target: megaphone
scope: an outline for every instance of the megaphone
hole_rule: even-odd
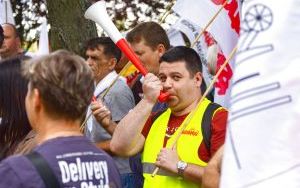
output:
[[[86,11],[84,15],[85,18],[93,21],[99,24],[112,40],[119,48],[125,55],[134,65],[140,72],[142,75],[146,75],[148,72],[141,63],[140,59],[137,56],[127,42],[113,23],[109,17],[106,10],[106,6],[104,1],[98,1],[90,6]],[[159,98],[157,99],[161,102],[162,102],[166,101],[169,95],[166,93],[161,92]]]

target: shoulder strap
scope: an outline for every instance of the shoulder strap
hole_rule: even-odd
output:
[[[39,174],[43,181],[46,187],[47,188],[57,188],[61,187],[57,179],[52,170],[49,166],[47,162],[42,155],[41,155],[37,152],[34,151],[26,155],[26,156],[31,162]]]
[[[214,113],[217,109],[221,107],[219,104],[214,103],[210,103],[207,107],[204,113],[204,115],[202,121],[201,127],[203,138],[204,143],[208,151],[210,151],[211,143],[210,141],[211,137],[211,121]]]
[[[210,103],[207,107],[204,113],[204,115],[202,119],[201,130],[202,130],[203,138],[204,143],[208,151],[210,151],[210,147],[211,145],[210,141],[211,137],[211,121],[215,111],[222,106],[216,103]],[[167,108],[157,112],[152,118],[152,122],[153,122],[163,113],[167,110]]]

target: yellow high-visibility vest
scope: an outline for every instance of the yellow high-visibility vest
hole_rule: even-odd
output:
[[[155,177],[151,177],[151,175],[156,166],[155,167],[155,162],[158,154],[163,146],[164,139],[169,119],[172,111],[168,109],[158,117],[154,122],[145,141],[144,149],[142,155],[143,170],[144,182],[144,188],[157,187],[168,188],[166,187],[175,188],[189,188],[198,187],[200,186],[190,181],[185,180],[181,177],[175,174],[160,169]],[[201,130],[201,125],[203,116],[206,109],[210,102],[208,99],[204,99],[180,137],[177,142],[177,152],[180,160],[182,160],[188,163],[199,165],[204,167],[208,164],[201,160],[198,156],[198,150],[203,138]],[[171,146],[177,136],[180,129],[185,122],[188,118],[187,116],[184,121],[173,135],[168,141],[166,147],[171,149]],[[187,115],[190,116],[191,114]]]

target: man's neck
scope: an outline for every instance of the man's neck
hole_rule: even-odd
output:
[[[81,136],[82,134],[79,129],[80,125],[79,121],[61,120],[50,120],[48,119],[47,121],[43,121],[39,122],[39,124],[36,130],[37,134],[36,139],[38,144],[40,144],[46,141],[46,140],[53,139],[59,137],[77,136]]]
[[[101,76],[103,77],[99,77],[93,80],[96,82],[96,86],[97,85],[102,82],[104,82],[101,80],[105,80],[104,81],[108,79],[111,79],[109,78],[113,76],[111,75],[115,73],[112,72],[116,72],[114,70],[109,72],[108,72],[105,74]]]

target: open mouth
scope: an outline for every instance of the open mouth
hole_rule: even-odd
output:
[[[171,94],[169,94],[167,101],[169,102],[175,99],[176,96]]]

